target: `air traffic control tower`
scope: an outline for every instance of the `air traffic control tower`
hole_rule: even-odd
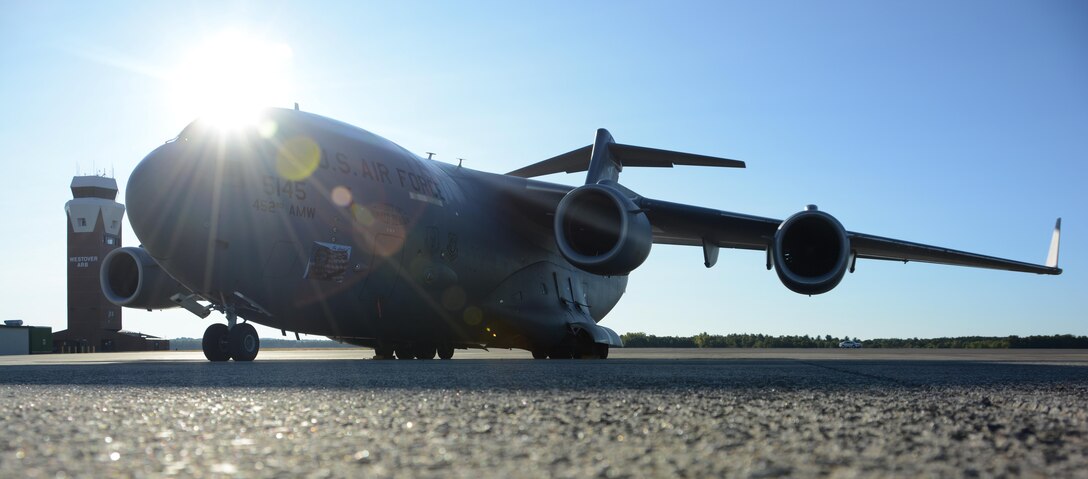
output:
[[[71,184],[73,199],[65,204],[68,222],[67,235],[67,292],[68,329],[53,334],[54,352],[90,352],[168,350],[170,341],[122,330],[121,308],[108,301],[102,293],[99,274],[101,262],[108,253],[121,246],[121,225],[125,210],[123,205],[115,201],[118,191],[115,179],[99,176],[75,176]]]

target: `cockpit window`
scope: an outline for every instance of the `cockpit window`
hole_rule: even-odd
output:
[[[184,142],[193,140],[198,134],[198,130],[202,129],[201,120],[195,120],[185,127],[178,135],[177,140]]]
[[[246,118],[241,121],[225,121],[221,118],[215,117],[202,117],[192,122],[183,129],[173,141],[187,142],[194,141],[202,142],[215,138],[249,141],[256,138],[269,139],[283,136],[285,132],[268,114],[252,118]]]

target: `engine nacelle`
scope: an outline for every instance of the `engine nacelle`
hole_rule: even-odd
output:
[[[188,294],[188,290],[165,272],[143,248],[131,247],[123,247],[110,252],[103,260],[100,272],[100,280],[103,293],[109,301],[119,306],[144,309],[165,309],[179,306],[170,299],[176,293]]]
[[[644,262],[648,255],[653,241],[650,223],[645,214],[625,195],[615,188],[604,184],[592,184],[579,187],[567,193],[558,205],[555,213],[554,226],[556,242],[560,252],[565,259],[582,270],[599,275],[626,275]]]
[[[786,287],[797,293],[809,295],[821,294],[829,291],[839,284],[849,266],[850,256],[850,242],[845,230],[839,221],[829,214],[817,210],[815,206],[809,206],[803,211],[790,216],[779,227],[775,235],[772,248],[774,265],[779,278]]]

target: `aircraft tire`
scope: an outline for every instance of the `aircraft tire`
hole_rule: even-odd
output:
[[[415,355],[411,348],[407,345],[403,345],[397,346],[394,349],[397,359],[415,359]]]
[[[202,348],[205,356],[209,361],[218,362],[226,361],[230,359],[230,353],[229,330],[225,324],[216,323],[209,326],[205,332],[202,341]]]
[[[437,354],[440,359],[444,360],[448,360],[452,358],[454,354],[454,347],[447,345],[442,345],[437,348]]]
[[[229,332],[230,342],[230,356],[236,361],[253,361],[259,352],[259,339],[258,334],[253,326],[247,323],[236,324]]]
[[[376,359],[394,359],[394,349],[392,346],[384,344],[377,344],[374,349]]]
[[[533,359],[547,359],[548,357],[548,352],[544,350],[536,349],[531,351]]]
[[[574,359],[574,349],[566,345],[562,345],[555,348],[548,352],[548,359]]]
[[[414,350],[416,359],[434,359],[437,352],[436,346],[428,344],[416,344]]]
[[[595,357],[598,359],[607,359],[609,352],[609,345],[605,344],[596,343],[594,347],[595,351]]]
[[[576,359],[596,359],[598,356],[597,344],[593,340],[586,331],[581,331],[576,337],[573,349],[573,357]]]

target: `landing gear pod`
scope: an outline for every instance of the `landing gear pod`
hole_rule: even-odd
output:
[[[828,292],[839,284],[850,264],[850,241],[844,228],[839,221],[829,214],[818,210],[815,205],[809,205],[804,211],[794,214],[781,223],[774,237],[772,251],[774,267],[782,283],[789,289],[800,294],[813,295]]]

